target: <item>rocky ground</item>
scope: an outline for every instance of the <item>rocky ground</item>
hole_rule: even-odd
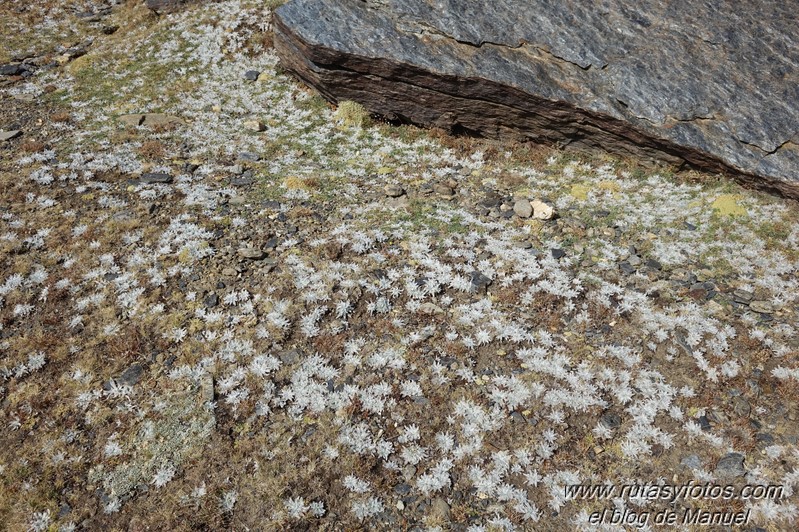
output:
[[[799,206],[790,201],[745,190],[715,175],[673,173],[628,161],[466,138],[381,122],[348,102],[333,108],[281,71],[271,48],[269,3],[241,0],[184,6],[175,13],[154,14],[140,2],[63,1],[0,6],[4,47],[0,52],[0,411],[0,521],[7,530],[266,530],[289,529],[511,530],[620,529],[589,522],[592,511],[749,511],[743,530],[794,530],[797,522],[798,423]],[[644,497],[576,498],[566,496],[564,486],[579,484],[690,484],[782,486],[781,495],[760,498],[648,500]]]

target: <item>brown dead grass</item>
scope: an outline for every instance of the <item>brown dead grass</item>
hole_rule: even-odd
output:
[[[163,159],[166,153],[166,149],[163,143],[157,140],[149,140],[142,143],[142,144],[137,151],[142,157],[148,160],[159,160]]]

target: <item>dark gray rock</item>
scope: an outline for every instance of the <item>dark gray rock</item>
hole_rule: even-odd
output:
[[[600,421],[607,429],[614,430],[621,426],[622,421],[620,416],[613,412],[606,412],[601,416]]]
[[[714,473],[716,476],[722,479],[727,479],[744,476],[746,472],[744,468],[744,456],[739,453],[729,453],[718,461]]]
[[[167,184],[172,182],[173,178],[170,174],[164,173],[145,173],[140,176],[139,182],[147,184],[158,183]]]
[[[140,379],[144,372],[144,368],[140,363],[136,362],[127,368],[120,376],[119,380],[124,383],[132,386],[136,384]]]
[[[486,276],[482,273],[476,270],[473,270],[470,275],[470,285],[472,291],[484,292],[491,283],[491,279]]]
[[[234,178],[230,180],[231,185],[239,187],[252,185],[256,180],[252,177],[240,177],[238,178]]]
[[[762,0],[743,4],[729,0],[703,2],[652,0],[633,2],[609,0],[600,3],[552,2],[541,0],[497,0],[487,4],[456,0],[371,0],[347,2],[332,0],[292,0],[276,10],[274,43],[283,65],[332,101],[356,100],[372,112],[396,119],[492,137],[527,140],[582,149],[597,149],[730,174],[744,183],[799,198],[799,28],[792,3]]]
[[[257,81],[258,77],[260,76],[261,72],[256,70],[249,70],[244,73],[244,78],[249,81]]]
[[[217,294],[215,293],[209,293],[204,299],[204,305],[208,308],[212,308],[217,306],[219,302],[219,298]]]
[[[21,64],[5,64],[0,66],[0,75],[7,76],[14,76],[21,75],[28,70]]]

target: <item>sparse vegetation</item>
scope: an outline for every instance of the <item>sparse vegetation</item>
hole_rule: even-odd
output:
[[[709,510],[751,510],[749,525],[789,531],[796,526],[797,445],[799,208],[696,172],[691,178],[606,157],[576,155],[542,147],[459,137],[376,122],[355,102],[341,102],[335,109],[277,68],[262,1],[225,0],[154,18],[137,2],[119,6],[94,26],[77,20],[68,2],[31,5],[53,31],[95,31],[86,55],[4,85],[0,127],[15,123],[25,134],[0,146],[0,530],[141,529],[355,529],[560,530],[589,528],[589,514],[610,507],[611,501],[568,498],[563,487],[577,483],[766,484],[786,486],[782,499],[696,503]],[[551,221],[513,214],[516,198],[543,198],[558,211]],[[157,112],[181,118],[162,127],[121,123],[124,114]],[[733,451],[745,457],[743,476],[728,481],[716,466]],[[33,27],[2,19],[1,32],[31,33]],[[634,500],[626,507],[656,511],[661,501]],[[112,22],[121,27],[108,36],[97,29]],[[244,127],[249,119],[263,122],[263,132]],[[243,79],[248,69],[262,72],[255,82]],[[46,31],[36,44],[58,40]]]

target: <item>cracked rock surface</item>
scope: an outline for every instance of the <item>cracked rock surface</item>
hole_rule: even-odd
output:
[[[275,47],[284,65],[332,101],[353,100],[386,117],[462,132],[608,151],[726,173],[745,183],[797,198],[799,187],[799,25],[788,3],[758,1],[744,5],[722,0],[703,2],[644,0],[633,4],[619,0],[607,0],[589,5],[574,1],[499,0],[480,6],[467,1],[375,0],[342,3],[333,0],[293,0],[275,12]]]

